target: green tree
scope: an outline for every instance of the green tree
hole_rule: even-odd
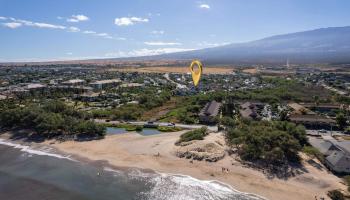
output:
[[[345,113],[338,113],[336,116],[336,121],[339,127],[342,129],[346,126],[347,122],[347,120],[344,114]]]

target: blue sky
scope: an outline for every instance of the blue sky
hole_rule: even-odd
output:
[[[9,61],[40,61],[116,57],[140,56],[211,47],[224,44],[255,40],[274,35],[326,27],[345,26],[350,25],[350,1],[346,0],[199,0],[133,0],[125,1],[115,0],[0,0],[0,62]]]

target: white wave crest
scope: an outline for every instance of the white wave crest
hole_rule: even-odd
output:
[[[0,139],[0,145],[3,145],[10,146],[16,149],[20,149],[20,151],[25,152],[31,154],[43,156],[48,156],[57,158],[62,159],[67,159],[72,161],[76,161],[73,159],[69,157],[71,156],[65,156],[58,154],[48,152],[53,150],[51,149],[53,148],[44,147],[39,150],[33,149],[29,146],[27,146],[19,144],[9,142],[3,139]]]
[[[127,172],[127,176],[132,179],[146,182],[146,184],[151,186],[149,191],[145,192],[141,194],[142,199],[157,200],[266,200],[266,198],[253,194],[241,192],[224,183],[218,181],[210,180],[201,180],[194,178],[190,176],[175,174],[159,173],[152,173],[144,172],[138,169],[134,169]]]

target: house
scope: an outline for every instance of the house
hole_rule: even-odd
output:
[[[216,123],[216,117],[218,116],[220,109],[222,105],[221,103],[214,101],[210,101],[212,102],[207,103],[204,108],[200,111],[199,115],[199,119],[200,123],[208,124],[212,124]]]
[[[133,88],[145,86],[143,84],[137,83],[125,83],[119,86],[122,88]]]
[[[0,102],[2,100],[6,100],[8,97],[4,95],[1,95],[0,93]]]
[[[73,86],[60,85],[56,86],[51,86],[50,89],[51,92],[69,92],[76,93],[78,94],[91,92],[94,89],[91,87],[77,86]]]
[[[324,113],[328,115],[328,116],[332,115],[331,116],[335,117],[337,112],[341,109],[342,109],[343,106],[340,104],[321,103],[320,104],[308,103],[307,103],[300,104],[308,109],[313,110],[311,111],[316,111],[320,113]]]
[[[30,91],[41,91],[46,88],[47,88],[47,86],[42,84],[36,83],[32,83],[34,84],[29,84],[24,88]]]
[[[336,121],[332,119],[323,116],[317,115],[312,115],[309,114],[305,115],[290,115],[289,120],[290,118],[290,121],[295,123],[304,125],[306,128],[313,129],[325,129],[330,130],[335,129],[337,128]]]
[[[261,117],[259,113],[259,110],[262,110],[264,108],[264,104],[260,103],[244,102],[246,103],[241,104],[240,107],[239,112],[242,118],[246,119],[255,120],[260,119]]]
[[[338,151],[333,151],[331,155],[327,156],[325,162],[326,160],[326,165],[333,171],[339,173],[345,173],[350,174],[350,153],[341,149]]]
[[[338,141],[336,140],[332,137],[328,136],[324,136],[322,139],[313,137],[308,138],[311,145],[319,150],[325,157],[325,165],[333,171],[337,173],[345,173],[349,174],[350,172],[350,142],[348,141]]]
[[[91,102],[96,101],[100,99],[100,97],[99,93],[87,92],[89,93],[84,93],[78,96],[78,100],[79,99],[82,101],[87,102]]]
[[[72,79],[70,80],[69,80],[62,82],[63,85],[72,86],[82,85],[86,82],[84,80],[78,79]]]
[[[108,80],[102,80],[91,83],[89,85],[95,89],[100,90],[101,90],[108,87],[113,87],[118,86],[121,82],[121,80],[119,79],[110,79]]]

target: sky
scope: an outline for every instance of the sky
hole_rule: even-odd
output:
[[[0,62],[25,61],[44,61],[126,57],[151,55],[213,47],[226,44],[251,41],[275,35],[327,27],[350,26],[350,1],[346,0],[130,0],[126,1],[116,0],[0,0]]]

